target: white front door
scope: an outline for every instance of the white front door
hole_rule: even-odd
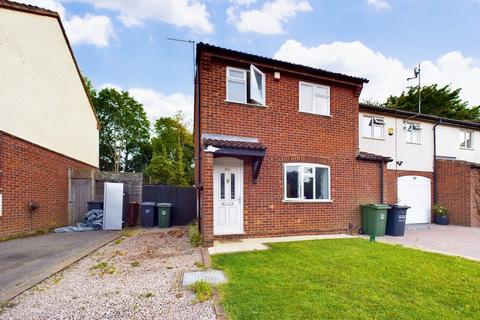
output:
[[[430,179],[420,176],[404,176],[398,178],[397,182],[398,204],[405,205],[411,207],[407,211],[406,220],[406,224],[429,223],[431,222],[431,186]]]
[[[240,234],[244,232],[243,227],[243,161],[235,158],[216,158],[214,161],[214,234],[219,235]]]

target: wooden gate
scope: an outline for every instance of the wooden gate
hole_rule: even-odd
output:
[[[70,224],[74,224],[78,222],[82,222],[87,211],[87,202],[93,200],[92,188],[92,184],[90,179],[71,179],[71,197],[69,201],[70,211]]]

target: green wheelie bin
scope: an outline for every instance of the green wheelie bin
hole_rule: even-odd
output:
[[[361,213],[362,227],[363,233],[372,236],[384,236],[385,232],[387,216],[387,210],[391,208],[390,206],[383,204],[369,204],[361,206]]]
[[[158,226],[161,228],[166,228],[170,227],[171,223],[171,212],[172,204],[170,203],[158,203],[157,205],[158,219]]]

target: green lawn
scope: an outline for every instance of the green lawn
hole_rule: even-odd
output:
[[[340,239],[271,244],[272,250],[213,256],[213,266],[226,272],[229,282],[220,288],[222,303],[229,317],[233,319],[419,319],[480,319],[480,263],[464,259],[379,243],[371,243],[362,239]]]

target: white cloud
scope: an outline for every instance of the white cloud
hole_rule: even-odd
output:
[[[390,8],[390,4],[385,0],[367,0],[367,4],[372,7],[377,11],[379,11],[384,10]]]
[[[107,16],[86,14],[84,17],[74,16],[70,19],[65,21],[64,24],[66,31],[72,44],[90,44],[99,47],[108,47],[111,39],[115,37],[112,21]]]
[[[88,14],[82,17],[75,15],[72,17],[69,16],[67,11],[60,1],[56,0],[18,0],[24,3],[55,11],[60,15],[70,42],[74,45],[87,44],[93,45],[99,47],[107,47],[109,44],[111,39],[115,38],[115,35],[112,22],[108,16]]]
[[[308,1],[298,0],[273,0],[262,3],[264,4],[258,9],[244,9],[237,5],[230,6],[227,10],[227,22],[232,24],[241,32],[253,32],[265,34],[279,34],[284,33],[283,24],[288,22],[292,18],[296,16],[298,12],[304,12],[313,11]]]
[[[186,27],[191,29],[195,32],[202,33],[209,33],[213,32],[213,26],[209,19],[209,15],[206,5],[199,0],[107,0],[72,0],[79,2],[86,2],[91,4],[98,8],[106,9],[118,12],[120,20],[127,26],[135,26],[140,25],[146,20],[156,20],[171,24],[180,27]]]
[[[361,99],[370,99],[383,102],[391,95],[397,95],[406,90],[407,86],[417,84],[407,82],[407,78],[413,75],[413,66],[405,67],[399,59],[392,57],[388,57],[379,52],[374,51],[358,41],[352,42],[335,42],[328,44],[321,44],[315,47],[307,47],[295,40],[287,40],[275,54],[274,58],[356,76],[367,78],[371,81],[363,87]],[[480,81],[480,61],[469,57],[464,57],[459,51],[452,51],[433,61],[427,60],[421,62],[422,70],[422,85],[427,85],[437,83],[441,85],[451,84],[453,88],[462,88],[461,97],[472,105],[480,105],[480,96],[478,92],[478,85]]]

